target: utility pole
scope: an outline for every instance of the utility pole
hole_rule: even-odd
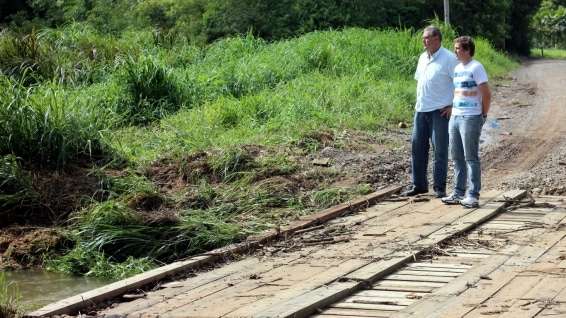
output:
[[[449,0],[444,0],[444,19],[445,25],[450,25],[450,21],[449,6]]]

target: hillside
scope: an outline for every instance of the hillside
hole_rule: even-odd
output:
[[[79,22],[56,29],[45,29],[22,36],[3,32],[0,39],[0,57],[3,73],[0,77],[0,153],[2,157],[0,176],[2,219],[2,268],[37,266],[78,274],[121,277],[238,240],[268,228],[275,228],[293,219],[406,178],[407,161],[406,146],[407,129],[398,129],[412,120],[415,84],[412,78],[418,55],[422,51],[419,32],[353,28],[340,31],[313,32],[294,38],[269,43],[252,35],[223,39],[204,47],[164,38],[152,32],[132,31],[116,35],[102,34]],[[478,39],[477,55],[493,78],[505,74],[517,64],[492,48],[485,40]],[[450,48],[450,30],[444,44]]]

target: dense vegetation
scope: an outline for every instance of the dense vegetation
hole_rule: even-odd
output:
[[[86,22],[100,32],[118,34],[127,29],[151,28],[158,30],[161,38],[167,42],[173,37],[181,36],[195,43],[210,43],[225,36],[241,35],[250,32],[256,36],[269,40],[278,40],[303,34],[311,31],[354,26],[376,28],[382,27],[419,28],[435,16],[443,17],[443,0],[352,0],[348,1],[330,0],[161,0],[71,0],[61,1],[39,0],[16,1],[0,0],[0,7],[5,8],[0,14],[0,21],[29,30],[38,26],[58,27],[73,21]],[[459,33],[481,36],[487,39],[498,48],[527,55],[529,51],[529,20],[541,0],[499,0],[477,1],[451,0],[451,22]]]
[[[5,224],[54,224],[58,227],[31,238],[30,254],[48,255],[47,263],[9,248],[3,256],[78,274],[122,277],[160,264],[240,240],[246,236],[372,190],[368,184],[336,188],[331,181],[339,172],[331,168],[302,170],[303,158],[329,144],[339,147],[344,131],[362,131],[375,134],[393,124],[410,121],[414,100],[414,68],[422,46],[417,29],[379,29],[349,28],[339,31],[316,31],[292,37],[319,28],[372,24],[353,14],[374,2],[328,2],[328,7],[320,7],[320,2],[276,2],[232,1],[79,1],[55,1],[3,2],[11,15],[2,17],[11,27],[0,34],[0,216]],[[478,39],[477,58],[483,62],[492,77],[502,76],[516,64],[494,49],[488,40]],[[425,1],[408,1],[406,7],[391,1],[391,11],[418,24],[420,20],[414,15]],[[293,8],[286,22],[265,14],[269,8],[285,10]],[[230,16],[258,20],[257,24],[227,20],[227,12],[234,12]],[[342,16],[328,17],[349,8],[354,23]],[[446,29],[447,47],[456,33]],[[386,11],[381,18],[390,20],[394,14]],[[237,3],[250,8],[237,10]],[[64,255],[53,255],[53,251],[64,251]],[[231,38],[223,36],[248,32]],[[351,7],[328,10],[340,5]],[[375,24],[394,24],[385,20]],[[294,20],[300,12],[303,20]]]

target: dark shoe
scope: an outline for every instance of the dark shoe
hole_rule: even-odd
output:
[[[401,193],[401,196],[415,196],[419,194],[427,193],[429,191],[427,190],[421,190],[416,188],[412,188],[406,191]]]
[[[446,192],[436,192],[436,198],[442,198],[446,197]]]

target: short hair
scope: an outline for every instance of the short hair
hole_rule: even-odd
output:
[[[429,25],[431,26],[427,26],[423,31],[423,33],[427,31],[431,32],[432,36],[438,36],[440,41],[442,41],[442,34],[439,28],[433,25]]]
[[[470,52],[470,56],[474,57],[475,51],[475,44],[471,36],[460,36],[454,40],[454,44],[458,43],[462,49],[463,49]]]

